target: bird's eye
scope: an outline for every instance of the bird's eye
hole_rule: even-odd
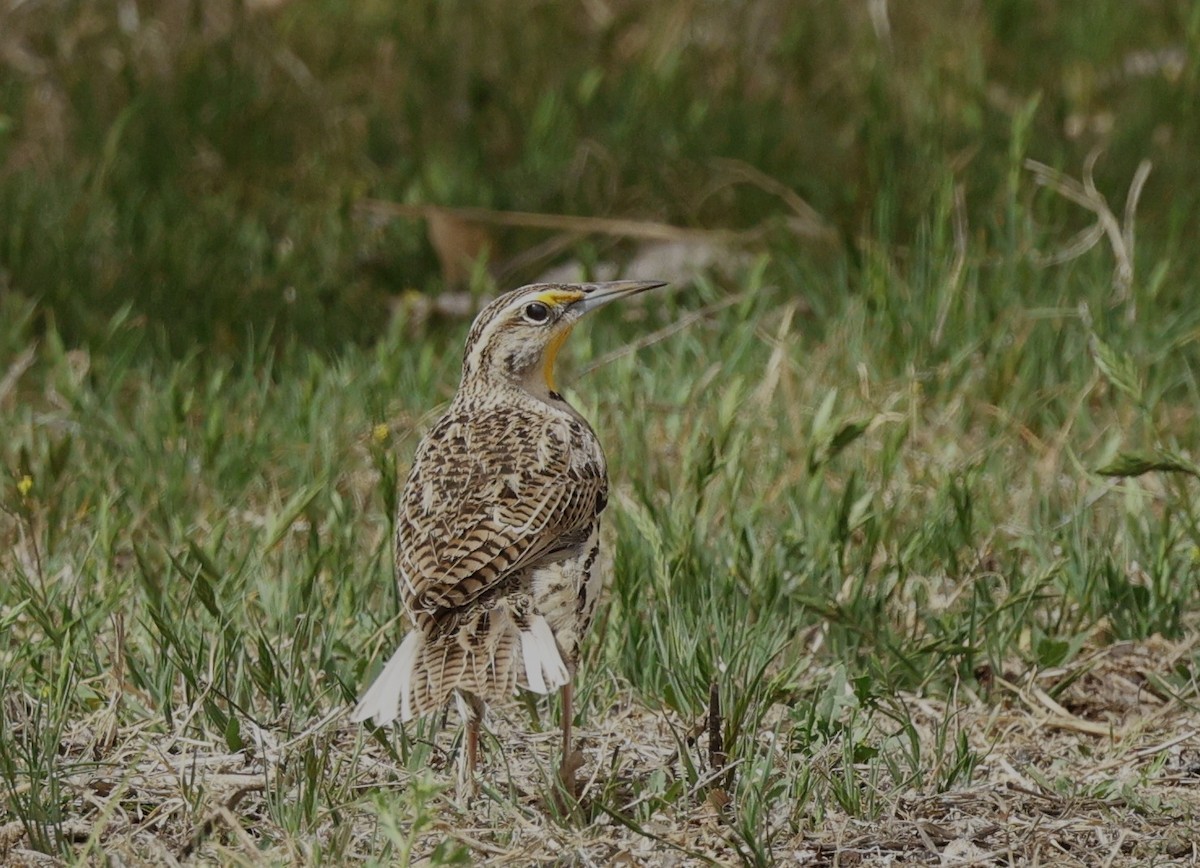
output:
[[[550,312],[548,306],[540,302],[532,302],[525,307],[524,314],[527,321],[538,323],[544,322],[549,318]]]

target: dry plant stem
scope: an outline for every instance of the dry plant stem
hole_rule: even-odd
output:
[[[709,755],[710,767],[715,774],[723,770],[727,759],[724,749],[722,731],[722,723],[718,684],[714,681],[710,683],[708,723],[709,733]]]
[[[680,318],[676,321],[639,339],[628,343],[611,352],[604,354],[582,369],[578,376],[582,378],[624,356],[637,352],[663,340],[678,332],[686,329],[716,312],[734,306],[747,300],[750,292],[744,292],[723,299]]]
[[[266,784],[260,780],[238,789],[228,798],[224,804],[218,806],[214,812],[188,840],[180,851],[181,858],[189,857],[215,830],[218,819],[224,819],[231,830],[240,830],[241,826],[232,813],[246,794],[264,789]]]
[[[828,240],[836,236],[835,231],[819,212],[793,190],[773,177],[741,160],[724,158],[716,160],[717,167],[725,171],[734,182],[748,183],[763,191],[780,199],[792,210],[795,216],[789,222],[789,226],[799,235],[812,238]]]
[[[9,366],[0,382],[0,404],[4,401],[15,388],[24,373],[32,367],[37,357],[37,344],[34,343],[23,351]]]
[[[747,243],[763,237],[766,227],[758,227],[745,231],[691,229],[653,221],[505,211],[474,207],[449,207],[426,204],[404,204],[375,199],[363,199],[357,207],[366,214],[413,219],[426,219],[432,214],[445,213],[467,221],[509,227],[543,229],[584,234],[593,234],[661,241],[691,242],[700,241],[725,244]]]
[[[567,251],[583,237],[580,233],[564,232],[550,237],[546,240],[515,255],[497,264],[495,268],[495,275],[498,283],[503,284],[511,282],[526,269],[552,261],[554,257]]]
[[[1058,264],[1077,257],[1088,251],[1103,237],[1107,237],[1117,264],[1114,276],[1114,299],[1119,302],[1130,302],[1126,316],[1131,322],[1136,316],[1136,309],[1130,295],[1134,276],[1134,261],[1136,208],[1152,167],[1150,160],[1141,160],[1130,184],[1122,219],[1118,219],[1096,186],[1094,179],[1094,167],[1102,151],[1097,148],[1089,154],[1085,162],[1081,181],[1071,178],[1051,167],[1034,160],[1026,160],[1025,165],[1034,175],[1037,182],[1091,212],[1098,222],[1074,236],[1062,250],[1055,254],[1035,257],[1036,261],[1044,265]]]

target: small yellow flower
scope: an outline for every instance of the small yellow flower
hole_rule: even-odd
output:
[[[385,423],[378,423],[373,426],[372,431],[372,438],[376,444],[383,444],[389,439],[390,433],[390,427]]]
[[[26,474],[17,482],[17,489],[22,498],[27,497],[33,487],[33,480],[31,476]]]

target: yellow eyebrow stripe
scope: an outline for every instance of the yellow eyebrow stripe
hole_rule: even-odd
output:
[[[586,297],[586,294],[578,290],[556,289],[552,289],[542,292],[536,296],[536,300],[544,303],[552,307],[556,307],[577,302]]]

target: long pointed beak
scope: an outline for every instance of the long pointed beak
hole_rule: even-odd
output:
[[[605,305],[615,300],[627,297],[652,289],[667,285],[665,281],[651,280],[624,280],[599,283],[578,284],[571,287],[586,293],[585,297],[576,303],[585,314]]]

